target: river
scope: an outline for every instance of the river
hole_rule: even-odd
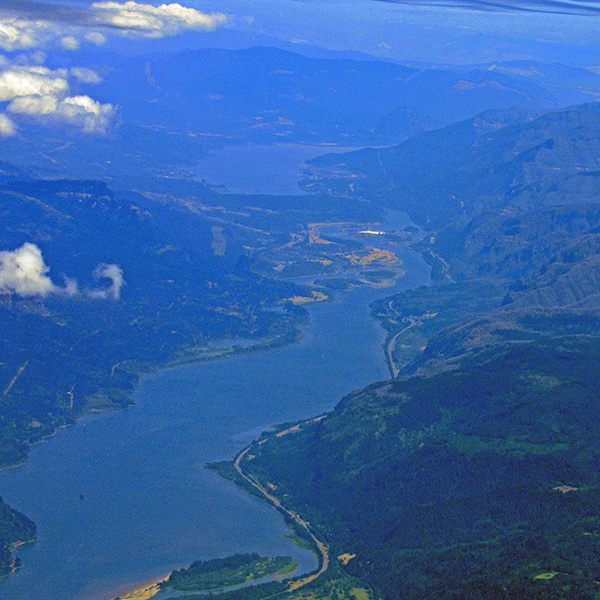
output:
[[[242,355],[224,360],[193,364],[163,370],[144,377],[135,394],[136,407],[86,418],[33,448],[26,464],[0,474],[1,497],[37,522],[38,540],[16,551],[25,567],[0,583],[0,600],[108,600],[137,584],[165,575],[196,560],[254,551],[267,555],[293,555],[306,573],[317,565],[314,555],[295,546],[286,536],[290,533],[279,512],[204,468],[207,462],[230,458],[272,424],[303,419],[331,410],[345,394],[388,376],[382,345],[386,334],[368,312],[372,300],[428,282],[429,269],[420,256],[404,248],[400,251],[406,274],[393,289],[358,288],[338,295],[336,301],[307,306],[311,319],[300,342],[286,347]]]

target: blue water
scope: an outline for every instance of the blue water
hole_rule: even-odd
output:
[[[220,361],[183,366],[146,376],[136,393],[137,407],[86,419],[34,448],[26,465],[0,474],[1,496],[36,521],[39,529],[38,541],[17,551],[26,566],[12,577],[0,582],[0,598],[8,600],[105,600],[133,585],[162,575],[196,560],[249,551],[270,555],[292,554],[306,571],[315,566],[314,556],[293,546],[284,536],[289,532],[278,512],[203,468],[205,462],[230,458],[272,423],[302,419],[331,409],[345,394],[388,375],[381,347],[385,334],[368,313],[368,303],[394,290],[358,289],[339,296],[339,301],[311,306],[311,324],[300,343],[285,348],[250,354]],[[406,275],[398,287],[412,287],[426,281],[429,269],[416,254],[405,252]]]
[[[340,153],[354,150],[357,148],[334,146],[315,146],[296,144],[281,144],[279,145],[259,145],[231,146],[212,151],[209,155],[198,160],[194,172],[196,178],[212,185],[222,185],[229,193],[238,193],[282,195],[301,195],[305,193],[298,186],[297,182],[304,168],[303,163],[307,160],[326,153]],[[274,178],[273,173],[278,173]]]

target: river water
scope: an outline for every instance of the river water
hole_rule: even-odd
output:
[[[142,582],[157,578],[194,561],[243,552],[258,552],[264,555],[293,555],[304,572],[316,567],[316,557],[292,544],[280,513],[204,468],[207,462],[230,458],[272,424],[303,419],[331,410],[344,395],[388,375],[382,349],[385,333],[370,315],[368,305],[375,299],[428,282],[429,269],[418,254],[400,249],[406,274],[393,289],[359,288],[339,294],[336,301],[308,306],[311,321],[299,343],[283,348],[247,354],[220,361],[192,364],[165,370],[146,376],[135,393],[135,408],[86,418],[32,449],[28,463],[0,474],[0,493],[7,502],[32,518],[38,524],[38,540],[16,551],[25,567],[0,583],[0,600],[107,600]]]

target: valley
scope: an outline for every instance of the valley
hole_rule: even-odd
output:
[[[0,1],[0,461],[0,599],[82,600],[203,598],[208,590],[219,600],[397,600],[551,600],[600,598],[598,562],[598,407],[600,194],[600,52],[583,33],[593,31],[594,7],[556,5],[435,6],[371,2],[319,3],[320,22],[304,22],[318,4],[263,1],[239,11],[233,0],[201,10],[178,5],[39,1],[19,8]],[[291,34],[284,39],[269,37],[285,23]],[[345,40],[355,39],[355,49],[334,50]]]

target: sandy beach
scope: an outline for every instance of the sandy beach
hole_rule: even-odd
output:
[[[167,580],[169,576],[163,577],[143,583],[137,586],[124,594],[117,597],[113,600],[148,600],[157,594],[160,590],[160,583]]]

